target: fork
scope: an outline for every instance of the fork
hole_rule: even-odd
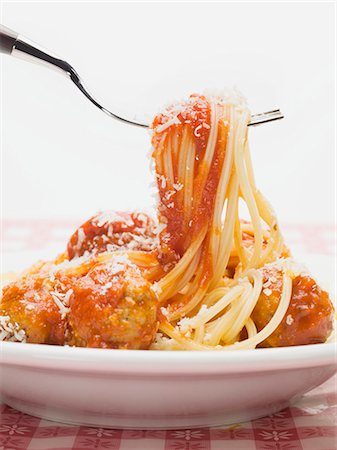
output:
[[[59,71],[68,77],[75,85],[93,104],[110,117],[125,123],[146,128],[151,126],[144,121],[140,121],[136,119],[127,118],[109,110],[104,107],[89,93],[75,69],[67,62],[61,59],[54,54],[44,49],[10,29],[0,24],[0,53],[15,56],[31,62],[41,63]],[[284,117],[278,108],[271,111],[252,115],[248,126],[253,126],[272,121],[281,119]]]

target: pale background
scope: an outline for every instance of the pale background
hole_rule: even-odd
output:
[[[332,224],[334,220],[334,100],[334,3],[163,3],[25,3],[4,2],[2,8],[2,23],[46,47],[73,64],[93,93],[108,107],[123,108],[131,113],[153,112],[172,99],[178,99],[190,92],[235,85],[247,96],[253,113],[280,107],[287,118],[281,122],[250,129],[251,148],[258,185],[275,207],[281,223],[317,223]],[[151,180],[147,156],[150,148],[150,137],[146,131],[115,122],[97,109],[64,77],[48,69],[9,57],[2,57],[2,215],[6,218],[70,218],[82,221],[100,209],[117,209],[150,208],[152,203],[149,187]]]

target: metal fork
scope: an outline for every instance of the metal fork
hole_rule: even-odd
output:
[[[148,123],[134,119],[123,117],[118,114],[112,112],[101,105],[88,91],[84,86],[78,74],[72,66],[67,62],[59,58],[55,55],[30,41],[7,27],[0,25],[0,52],[9,55],[15,56],[31,62],[41,63],[59,71],[68,77],[85,96],[97,107],[110,117],[125,123],[142,127],[151,127]],[[278,108],[275,110],[252,115],[249,126],[253,126],[272,121],[281,119],[284,117]]]

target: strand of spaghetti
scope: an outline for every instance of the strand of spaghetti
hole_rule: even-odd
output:
[[[203,329],[203,334],[207,342],[203,342],[207,344],[213,343],[212,345],[219,343],[222,335],[226,330],[222,324],[223,323],[222,319],[226,317],[229,324],[231,323],[232,318],[236,317],[238,313],[240,306],[244,305],[244,304],[248,297],[249,292],[247,289],[243,289],[241,293],[236,293],[236,296],[229,301],[227,306],[218,313],[219,317],[207,322],[203,323],[200,325]],[[196,327],[196,333],[198,333],[199,327]],[[218,330],[219,332],[217,337],[216,335]],[[218,317],[216,315],[212,317]],[[193,321],[194,318],[190,319]],[[242,296],[240,299],[240,294]]]
[[[245,289],[231,302],[231,306],[229,310],[224,313],[216,322],[215,326],[208,330],[207,329],[209,336],[208,343],[214,345],[218,345],[221,339],[225,340],[226,332],[230,330],[232,325],[239,314],[241,309],[244,305],[249,300],[251,293],[252,289],[251,285],[248,281],[244,286]]]
[[[216,342],[227,345],[233,343],[237,340],[239,340],[239,336],[245,324],[240,317],[244,308],[250,307],[253,298],[252,296],[253,288],[251,284],[247,284],[245,292],[242,295],[240,299],[235,302],[231,306],[230,310],[224,315],[223,320],[219,320],[219,322],[215,330],[217,335],[217,339]],[[245,317],[246,321],[249,317]],[[239,325],[238,324],[239,322],[243,322]]]
[[[166,290],[165,294],[165,298],[169,298],[172,297],[182,290],[194,276],[200,257],[200,248],[195,255],[185,271],[181,274],[180,278],[177,277],[177,278],[176,282],[171,284]]]
[[[171,351],[176,351],[193,350],[193,348],[188,350],[184,344],[178,342],[174,339],[166,337],[162,338],[161,337],[157,337],[155,342],[151,344],[150,350]]]
[[[175,289],[177,293],[178,292],[180,291],[191,281],[195,274],[199,263],[200,261],[201,252],[201,248],[199,248],[199,249],[194,257],[192,261],[184,273],[180,281],[178,281]]]
[[[160,139],[154,156],[155,160],[156,171],[160,174],[163,173],[163,167],[162,156],[165,149],[165,142],[167,139],[167,133],[164,133],[161,137]]]
[[[202,325],[195,330],[194,339],[193,339],[195,342],[202,343],[204,339],[205,331],[205,327],[206,326]]]
[[[231,251],[233,238],[234,228],[236,201],[238,194],[238,180],[236,174],[234,173],[231,178],[230,186],[229,187],[228,200],[225,219],[221,235],[220,244],[220,248],[218,254],[218,260],[216,265],[214,268],[214,272],[213,279],[210,286],[210,289],[213,289],[219,282],[223,276],[224,272],[229,260]]]
[[[181,145],[182,139],[182,135],[179,133],[174,133],[174,141],[172,145],[174,156],[175,154],[176,161],[178,158],[178,150],[182,144]]]
[[[240,309],[239,314],[225,335],[222,336],[223,339],[229,342],[233,341],[236,336],[241,332],[251,315],[255,307],[261,293],[262,289],[262,285],[263,277],[261,271],[255,270],[253,269],[246,275],[253,280],[253,288],[252,290],[244,301],[243,307]]]
[[[248,338],[250,338],[254,337],[257,333],[257,329],[255,325],[255,324],[251,318],[249,318],[246,323],[245,326],[245,327],[247,331]]]
[[[221,133],[224,135],[226,145],[224,150],[225,154],[225,159],[223,165],[215,200],[213,222],[214,236],[211,242],[211,248],[213,256],[213,266],[217,267],[217,260],[223,261],[225,259],[223,253],[223,247],[220,246],[221,238],[221,224],[222,214],[229,186],[233,165],[233,144],[232,146],[234,130],[233,121],[231,118],[233,115],[233,107],[226,107],[225,105],[222,121],[230,124],[229,127],[225,126],[220,128]],[[230,117],[229,121],[227,120],[228,114]],[[214,272],[218,272],[216,268]],[[223,266],[227,264],[222,263]]]
[[[168,139],[165,150],[163,154],[163,164],[167,180],[168,181],[170,182],[171,186],[174,184],[174,171],[172,163],[171,150],[171,143]]]
[[[232,174],[233,166],[233,139],[235,130],[233,117],[234,115],[233,106],[231,106],[226,108],[225,107],[223,121],[229,123],[229,128],[227,125],[224,131],[223,129],[221,133],[226,133],[226,145],[224,150],[226,155],[221,174],[220,181],[216,194],[215,205],[214,221],[215,225],[219,225],[221,223],[221,219],[222,209],[226,198],[230,180]]]
[[[157,258],[155,254],[143,251],[127,251],[129,252],[125,252],[125,253],[129,258],[132,262],[139,266],[147,268],[157,268],[159,264]],[[119,250],[118,252],[114,252],[114,254],[118,254],[122,253]]]
[[[170,320],[175,321],[187,314],[195,308],[202,300],[206,294],[207,288],[203,288],[199,287],[200,283],[197,275],[190,285],[189,292],[185,293],[185,297],[190,298],[187,303],[186,303],[171,314],[169,316]]]
[[[191,339],[187,338],[176,330],[171,324],[167,322],[162,322],[164,323],[160,323],[159,328],[160,331],[165,333],[168,336],[175,340],[182,345],[184,349],[193,350],[212,350],[215,348],[212,346],[210,346],[199,343],[196,342]]]
[[[241,222],[241,231],[249,235],[253,238],[254,238],[254,231],[252,226],[251,223],[249,223]],[[263,240],[266,241],[268,241],[270,236],[270,230],[262,229]]]
[[[283,319],[289,306],[290,301],[292,292],[292,280],[288,273],[288,270],[285,270],[283,274],[283,285],[281,297],[276,311],[272,318],[264,328],[254,336],[245,340],[231,345],[224,348],[226,350],[232,350],[250,348],[255,348],[259,344],[269,337],[276,329],[279,325]]]
[[[235,213],[234,237],[234,245],[238,256],[243,267],[246,267],[248,263],[247,262],[247,254],[246,250],[243,245],[242,238],[242,231],[241,224],[240,222],[238,208],[239,210],[239,197],[237,197],[237,199]]]
[[[183,184],[185,187],[185,179],[186,163],[188,152],[190,149],[191,140],[189,137],[189,130],[187,126],[183,127],[181,142],[179,147],[178,158],[178,164],[176,168],[179,182]]]
[[[201,326],[209,321],[222,311],[234,300],[243,293],[245,287],[238,285],[225,294],[220,300],[201,314],[193,317],[190,321],[191,326],[194,328]]]
[[[163,276],[163,270],[161,266],[159,265],[156,267],[146,269],[146,271],[147,272],[143,273],[144,278],[151,282],[155,282]]]
[[[205,236],[207,230],[204,228],[199,234],[198,236],[190,246],[187,250],[183,256],[172,270],[162,279],[158,282],[158,286],[162,292],[160,299],[161,300],[165,299],[165,293],[166,289],[170,286],[170,284],[174,283],[178,276],[183,274],[197,252]]]
[[[224,161],[221,168],[221,172],[217,188],[216,193],[214,204],[213,223],[214,226],[219,226],[221,223],[221,210],[223,206],[225,198],[226,192],[226,188],[227,187],[223,188],[224,184],[224,173],[226,164],[228,164],[229,160],[227,151],[228,145],[229,133],[227,129],[225,130],[224,122],[222,117],[220,117],[218,125],[218,129],[217,142],[216,144],[218,153],[223,153],[225,156]],[[225,115],[226,107],[224,104],[223,109],[223,115]]]
[[[243,145],[243,139],[245,139],[244,133],[244,129],[246,129],[249,117],[248,112],[244,113],[239,126],[239,132],[235,144],[235,167],[238,177],[241,192],[249,211],[254,229],[254,248],[252,256],[247,265],[246,269],[258,266],[263,243],[261,223],[257,207],[251,187],[249,183],[247,174],[244,163],[243,154],[243,146],[246,145],[246,139]],[[241,146],[239,141],[241,138]]]
[[[246,168],[248,179],[250,184],[254,190],[256,189],[256,185],[255,180],[253,168],[251,156],[250,149],[248,142],[246,144],[246,148],[244,154],[244,156]]]
[[[184,222],[186,227],[188,227],[191,219],[192,202],[193,194],[194,165],[195,157],[195,145],[189,134],[187,137],[186,153],[187,152],[184,181],[182,181],[183,186],[184,206]]]
[[[210,226],[209,235],[209,242],[210,252],[212,256],[212,264],[213,268],[216,266],[218,257],[219,249],[219,245],[221,237],[221,224],[220,226],[214,225],[214,221]]]
[[[176,169],[179,165],[179,154],[178,150],[181,144],[181,134],[177,132],[175,133],[171,133],[170,136],[171,141],[170,145],[171,149],[172,163]],[[177,175],[177,169],[176,171],[176,175],[179,179],[179,175]]]
[[[255,196],[259,211],[261,216],[265,222],[269,225],[270,229],[270,234],[266,248],[263,250],[261,258],[261,263],[264,264],[279,257],[282,251],[283,245],[283,239],[281,234],[279,228],[275,214],[270,204],[260,192],[256,190],[256,194]]]
[[[270,235],[268,240],[267,247],[263,250],[260,262],[260,265],[262,265],[269,261],[267,256],[271,256],[271,261],[279,256],[283,246],[283,239],[278,227],[276,216],[272,207],[268,201],[256,187],[255,182],[254,175],[250,153],[249,148],[247,143],[248,151],[245,152],[245,162],[247,170],[248,177],[250,182],[254,189],[254,195],[261,218],[266,222],[270,229]]]
[[[216,143],[218,132],[218,131],[217,108],[215,103],[216,102],[212,101],[210,102],[211,110],[210,131],[206,148],[204,158],[203,158],[206,163],[208,168],[210,167],[213,157],[216,145]],[[208,174],[207,172],[206,177]]]
[[[226,287],[216,287],[206,295],[203,301],[203,304],[209,308],[219,301],[222,297],[228,293],[229,289]]]

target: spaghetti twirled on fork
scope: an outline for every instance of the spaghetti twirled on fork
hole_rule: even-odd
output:
[[[28,341],[99,347],[197,350],[254,348],[258,346],[280,346],[324,342],[332,331],[333,308],[327,293],[321,290],[303,268],[294,262],[285,246],[273,209],[256,186],[251,162],[247,133],[250,114],[244,99],[236,92],[228,92],[220,96],[191,95],[187,101],[168,107],[154,119],[152,127],[153,159],[158,190],[157,225],[144,213],[111,213],[95,216],[79,228],[71,237],[66,254],[58,261],[43,265],[35,272],[30,271],[20,280],[6,288],[1,306],[5,325],[16,323],[28,337]],[[41,290],[35,277],[48,279],[43,294],[52,306],[56,296],[61,305],[59,334],[32,340],[25,299],[31,285],[33,291]],[[241,203],[246,205],[250,218],[248,222],[239,219]],[[14,311],[17,302],[24,313],[19,317]]]

